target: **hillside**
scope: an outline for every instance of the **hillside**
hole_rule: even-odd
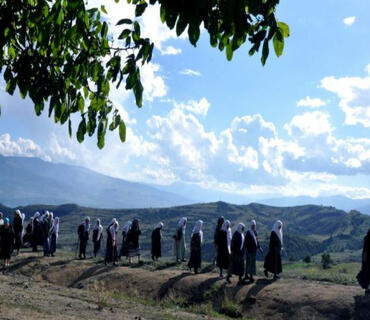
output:
[[[65,203],[77,203],[84,206],[111,208],[163,207],[189,203],[189,200],[170,192],[163,191],[144,184],[135,183],[103,175],[85,168],[64,164],[58,164],[44,161],[38,158],[14,157],[5,157],[0,155],[0,203],[12,206],[31,204],[52,204],[57,205]]]
[[[218,277],[216,272],[209,271],[196,275],[169,265],[155,264],[110,267],[106,267],[99,261],[89,260],[83,261],[75,260],[59,251],[59,257],[44,259],[34,254],[26,253],[16,258],[8,272],[0,276],[1,316],[7,319],[25,320],[30,318],[47,319],[150,319],[185,320],[238,318],[239,319],[272,319],[276,320],[311,319],[370,319],[370,298],[363,296],[363,291],[357,286],[336,284],[323,281],[309,281],[283,275],[279,281],[274,281],[258,276],[256,282],[252,284],[237,285],[235,278],[230,285]]]
[[[150,248],[150,238],[152,229],[160,221],[166,223],[163,232],[163,250],[165,256],[172,256],[173,242],[172,236],[175,232],[178,220],[183,216],[187,216],[189,220],[186,236],[187,243],[189,243],[191,231],[196,220],[200,219],[204,221],[204,234],[203,259],[210,261],[214,258],[213,234],[217,219],[221,214],[231,221],[234,228],[238,222],[248,223],[251,219],[257,220],[257,228],[262,246],[267,250],[270,231],[275,220],[280,219],[284,222],[284,245],[283,258],[296,260],[308,255],[313,255],[325,252],[338,252],[357,251],[362,248],[363,238],[370,226],[370,217],[355,211],[348,213],[331,207],[315,206],[311,205],[294,207],[273,207],[253,203],[248,205],[235,205],[221,202],[201,204],[155,209],[142,209],[116,210],[87,208],[74,205],[50,206],[29,206],[20,208],[28,217],[37,210],[41,211],[47,209],[52,210],[56,215],[61,217],[61,225],[59,246],[73,250],[76,248],[76,231],[78,225],[86,215],[90,216],[93,224],[96,218],[101,218],[103,225],[107,226],[113,217],[117,218],[121,226],[128,220],[139,218],[142,222],[142,229],[141,246],[146,254]],[[3,207],[2,211],[9,215],[12,214],[13,209]],[[262,259],[263,255],[257,258]]]

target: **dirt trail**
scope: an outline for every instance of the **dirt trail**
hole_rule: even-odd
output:
[[[362,290],[358,287],[294,279],[282,279],[275,281],[259,278],[254,284],[237,285],[234,277],[232,285],[227,285],[224,279],[218,278],[216,273],[202,273],[197,275],[175,268],[164,269],[160,266],[156,268],[145,266],[140,267],[134,266],[107,267],[92,260],[80,261],[62,258],[41,259],[29,256],[16,261],[9,272],[18,280],[13,283],[6,281],[9,288],[7,296],[11,301],[21,298],[28,303],[34,291],[23,287],[30,278],[35,289],[42,289],[38,301],[39,305],[34,310],[35,314],[44,307],[41,302],[52,292],[54,296],[52,309],[58,314],[63,313],[63,319],[75,319],[88,310],[86,318],[103,319],[135,319],[126,311],[132,309],[132,303],[124,299],[112,311],[96,311],[96,303],[92,298],[96,283],[121,297],[129,298],[145,303],[144,309],[134,308],[144,317],[149,314],[149,319],[166,319],[156,308],[155,303],[171,302],[183,306],[191,306],[212,303],[215,311],[226,301],[231,301],[241,307],[243,315],[250,319],[370,319],[370,298],[364,297]],[[182,319],[197,317],[204,320],[204,316],[182,314]],[[152,301],[152,307],[142,301]],[[126,310],[118,311],[119,317],[114,310]],[[0,315],[6,318],[1,310]]]

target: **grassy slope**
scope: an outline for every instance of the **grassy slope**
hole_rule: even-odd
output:
[[[85,208],[74,205],[52,206],[29,206],[21,209],[29,216],[35,211],[48,208],[61,218],[60,240],[59,244],[73,251],[76,246],[76,229],[84,216],[89,215],[93,223],[98,216],[106,227],[114,216],[119,220],[121,226],[128,220],[138,217],[142,222],[143,235],[141,239],[141,245],[145,252],[149,251],[151,230],[160,220],[165,223],[164,231],[163,250],[165,256],[170,256],[172,252],[173,242],[172,238],[179,218],[186,215],[189,220],[186,237],[188,244],[192,228],[196,220],[200,219],[204,220],[204,229],[205,243],[203,249],[203,259],[210,261],[214,255],[214,248],[212,243],[213,233],[217,218],[221,215],[232,221],[234,227],[239,222],[247,223],[252,219],[256,220],[260,241],[266,251],[272,223],[279,218],[284,222],[284,248],[283,257],[288,260],[290,258],[298,259],[308,255],[314,255],[325,251],[332,252],[341,252],[359,250],[362,245],[363,237],[370,225],[370,217],[354,211],[349,213],[330,207],[308,205],[295,207],[274,207],[257,204],[253,204],[242,206],[221,202],[200,204],[159,209],[146,209],[116,210]],[[9,215],[13,211],[9,208],[0,208]]]

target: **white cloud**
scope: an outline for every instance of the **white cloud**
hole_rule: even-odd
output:
[[[25,139],[21,137],[16,140],[12,140],[10,134],[7,133],[0,135],[0,154],[4,156],[11,156],[34,157],[40,157],[44,159],[49,161],[51,159],[45,155],[40,146],[30,139]]]
[[[167,93],[168,89],[162,77],[156,74],[160,71],[160,64],[150,63],[144,65],[141,69],[143,88],[144,86],[144,99],[152,102],[155,98],[159,98],[164,97]]]
[[[339,106],[345,115],[345,124],[352,125],[360,124],[366,127],[370,127],[370,74],[362,78],[360,77],[348,77],[336,78],[332,76],[323,78],[321,81],[321,86],[328,91],[335,93],[340,98]]]
[[[177,108],[186,110],[198,115],[201,115],[206,116],[210,107],[210,104],[206,98],[202,98],[200,101],[190,100],[186,103],[181,103],[179,104],[175,102],[175,107]]]
[[[303,114],[295,116],[293,118],[289,124],[285,124],[284,128],[288,131],[289,135],[295,138],[304,136],[305,137],[310,136],[325,135],[333,131],[333,129],[329,121],[330,114],[319,111],[312,112],[307,112]]]
[[[177,55],[181,53],[183,51],[179,48],[176,48],[172,46],[169,46],[165,47],[162,51],[161,49],[161,54],[164,55]]]
[[[308,95],[307,97],[298,101],[297,102],[297,106],[300,107],[318,108],[326,105],[326,103],[322,100],[319,98],[310,98]]]
[[[190,69],[185,69],[181,71],[180,70],[180,74],[186,75],[189,76],[197,76],[197,77],[201,76],[201,73],[198,71]]]
[[[354,24],[356,20],[356,17],[354,16],[349,16],[351,17],[347,17],[343,19],[343,23],[347,26],[350,26]]]

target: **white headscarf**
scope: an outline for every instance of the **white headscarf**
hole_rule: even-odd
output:
[[[56,217],[53,222],[53,226],[54,232],[56,236],[57,240],[58,239],[59,231],[59,217]]]
[[[274,224],[272,230],[278,237],[280,240],[282,246],[283,244],[283,234],[282,230],[283,224],[280,220],[277,220]],[[281,226],[281,229],[279,229],[279,226]]]
[[[223,224],[221,228],[221,230],[226,232],[227,238],[227,245],[229,253],[230,255],[231,251],[231,243],[232,237],[231,224],[229,220],[226,220]]]
[[[16,212],[14,213],[20,217],[22,217],[22,215],[19,209],[16,209],[15,211]]]
[[[110,233],[112,237],[112,240],[115,241],[117,240],[117,233],[119,228],[119,224],[117,220],[114,218],[112,221],[112,223],[109,229]]]
[[[182,217],[179,221],[178,223],[178,227],[183,229],[184,232],[185,230],[186,226],[187,225],[183,223],[186,222],[187,222],[187,218],[186,217]]]
[[[256,235],[252,228],[252,226],[256,226],[256,222],[255,220],[251,220],[250,224],[250,228],[248,230],[249,234],[250,233],[254,240],[257,247],[257,240]]]
[[[123,228],[123,232],[125,232],[127,234],[130,229],[132,223],[133,222],[129,221],[127,222],[126,222]]]
[[[94,229],[94,230],[98,230],[98,232],[97,239],[99,240],[101,236],[103,229],[103,225],[102,227],[101,220],[99,219],[97,219],[97,224],[95,228]]]
[[[36,212],[35,213],[33,217],[35,219],[40,217],[40,213],[38,211]]]
[[[242,239],[241,244],[241,248],[240,248],[242,251],[244,244],[244,235],[243,230],[245,227],[246,226],[242,223],[239,223],[236,230],[240,234]]]
[[[161,229],[163,228],[164,224],[163,222],[159,222],[156,227],[157,230],[158,228]]]
[[[195,225],[192,231],[192,235],[191,236],[193,236],[195,234],[199,233],[201,241],[202,244],[203,240],[203,232],[202,230],[203,222],[202,220],[198,220]]]

